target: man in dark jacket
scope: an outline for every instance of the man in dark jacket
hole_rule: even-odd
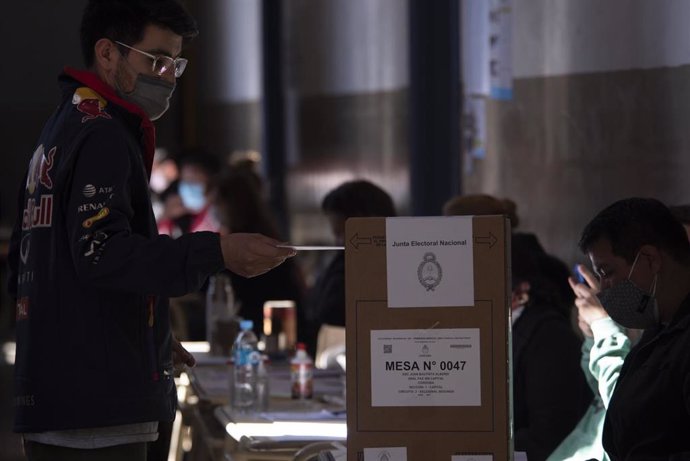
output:
[[[170,422],[175,416],[176,396],[173,375],[173,354],[190,364],[194,360],[171,336],[167,298],[199,289],[209,275],[226,268],[247,277],[264,273],[295,254],[292,250],[277,248],[278,241],[256,234],[236,234],[223,237],[211,232],[192,233],[176,240],[158,235],[147,187],[155,145],[153,121],[165,113],[172,92],[188,61],[180,57],[183,42],[197,35],[196,23],[176,0],[91,0],[85,9],[81,28],[83,53],[89,72],[66,68],[59,80],[64,98],[46,125],[37,143],[18,200],[18,216],[11,240],[9,290],[16,298],[17,353],[15,383],[15,431],[23,433],[28,459],[115,459],[144,460],[148,443],[157,439],[159,422]]]
[[[601,280],[601,290],[597,296],[612,319],[624,327],[645,330],[640,342],[631,349],[624,362],[606,414],[602,444],[612,460],[642,461],[690,459],[690,325],[690,245],[683,227],[663,204],[653,199],[631,198],[614,203],[599,213],[584,229],[580,243],[581,250],[589,256],[594,270]]]

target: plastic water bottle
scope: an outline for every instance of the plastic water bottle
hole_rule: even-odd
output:
[[[256,384],[256,403],[255,408],[257,411],[264,412],[269,409],[270,389],[268,371],[268,365],[269,359],[267,355],[262,355],[257,369]]]
[[[236,410],[242,412],[251,412],[256,408],[257,400],[257,378],[258,368],[261,361],[261,355],[258,349],[258,341],[256,336],[252,330],[254,323],[250,320],[242,320],[240,323],[240,331],[232,347],[232,356],[234,364],[233,371],[233,383],[231,399],[232,407]]]
[[[307,353],[305,343],[298,343],[296,353],[290,363],[291,375],[291,394],[293,399],[311,399],[313,395],[313,362]]]
[[[223,356],[229,356],[233,342],[239,330],[234,303],[234,295],[229,276],[223,273],[219,273],[210,277],[206,297],[206,337],[210,347],[210,351],[212,355]]]

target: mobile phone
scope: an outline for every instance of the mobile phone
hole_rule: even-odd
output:
[[[573,272],[578,283],[585,283],[586,285],[586,281],[583,276],[578,269],[578,264],[575,264],[573,267]]]

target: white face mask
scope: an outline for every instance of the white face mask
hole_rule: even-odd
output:
[[[607,289],[603,290],[597,295],[603,307],[614,321],[627,328],[642,329],[653,327],[659,323],[659,315],[657,302],[655,295],[657,280],[656,273],[649,293],[641,289],[634,284],[630,279],[639,256],[638,252],[627,279]]]
[[[150,186],[153,191],[159,194],[163,192],[168,185],[168,181],[164,173],[155,169],[152,171],[149,183]]]
[[[163,115],[169,107],[169,101],[175,89],[175,83],[170,83],[161,78],[152,77],[141,74],[138,74],[134,88],[130,93],[125,93],[118,89],[118,93],[121,98],[138,106],[145,112],[151,121],[155,121]]]

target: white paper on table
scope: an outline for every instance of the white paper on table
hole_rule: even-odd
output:
[[[323,409],[320,410],[296,412],[296,411],[291,412],[287,411],[279,412],[275,411],[271,412],[263,412],[258,415],[262,418],[271,421],[302,421],[325,420],[337,420],[344,419],[344,414],[334,414],[333,412]]]
[[[407,451],[406,447],[381,447],[377,448],[364,448],[363,453],[364,461],[380,461],[384,460],[391,461],[407,461]]]
[[[480,330],[476,328],[456,329],[396,330],[374,330],[370,331],[371,349],[371,384],[372,406],[481,406],[480,345]]]
[[[386,219],[387,294],[389,308],[404,307],[474,306],[474,293],[472,216],[455,217],[407,217]]]

